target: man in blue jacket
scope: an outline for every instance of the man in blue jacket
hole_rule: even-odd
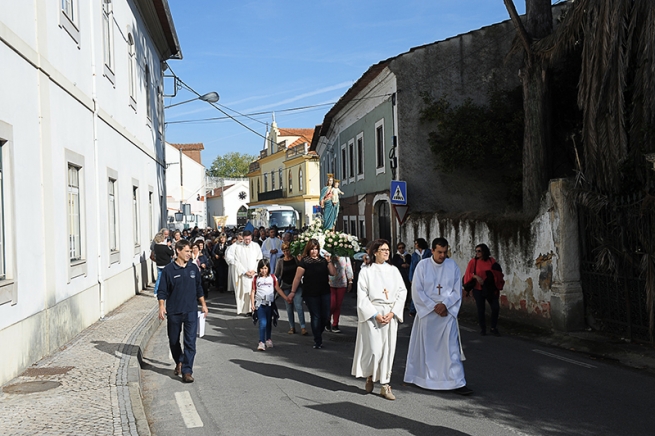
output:
[[[190,241],[181,238],[175,245],[177,256],[176,260],[165,267],[162,271],[157,297],[159,302],[159,317],[162,321],[167,317],[167,329],[170,349],[176,365],[174,373],[178,375],[183,374],[183,382],[191,384],[194,380],[191,373],[196,352],[196,339],[198,324],[198,302],[202,307],[202,311],[205,317],[208,312],[203,293],[200,271],[197,266],[189,261],[192,255]],[[180,342],[180,334],[184,329],[184,348],[183,352]]]

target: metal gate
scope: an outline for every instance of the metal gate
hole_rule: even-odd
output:
[[[655,343],[650,333],[649,321],[650,315],[647,303],[647,280],[651,280],[649,286],[653,287],[655,279],[652,275],[655,252],[655,213],[654,190],[652,184],[649,190],[636,194],[603,200],[604,207],[586,208],[580,207],[581,273],[581,281],[584,297],[585,312],[587,324],[597,330],[627,339]],[[650,277],[645,268],[650,261]]]

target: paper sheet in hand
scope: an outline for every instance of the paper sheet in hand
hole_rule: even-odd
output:
[[[199,311],[198,312],[198,337],[203,337],[205,333],[205,318],[203,312]]]

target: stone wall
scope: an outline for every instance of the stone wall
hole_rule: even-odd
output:
[[[503,267],[506,283],[501,295],[501,316],[519,319],[565,331],[580,329],[585,324],[579,271],[578,216],[569,206],[566,200],[568,181],[561,179],[551,181],[548,192],[543,200],[539,214],[529,223],[518,217],[496,215],[484,217],[413,213],[400,230],[401,240],[411,247],[414,238],[423,237],[431,244],[432,239],[441,236],[446,238],[450,245],[450,256],[457,262],[463,274],[477,244],[486,243],[489,247],[492,255]],[[466,309],[474,313],[474,305],[471,298]]]

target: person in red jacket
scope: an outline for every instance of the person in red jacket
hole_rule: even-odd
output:
[[[492,265],[496,263],[495,259],[490,256],[490,250],[486,244],[480,244],[475,247],[475,257],[470,260],[465,272],[463,281],[466,290],[469,286],[465,285],[470,283],[473,284],[473,296],[476,302],[478,316],[478,320],[481,330],[481,335],[486,335],[486,302],[488,301],[491,308],[491,327],[490,332],[496,336],[500,336],[497,325],[499,314],[499,292],[494,284],[492,269]]]

